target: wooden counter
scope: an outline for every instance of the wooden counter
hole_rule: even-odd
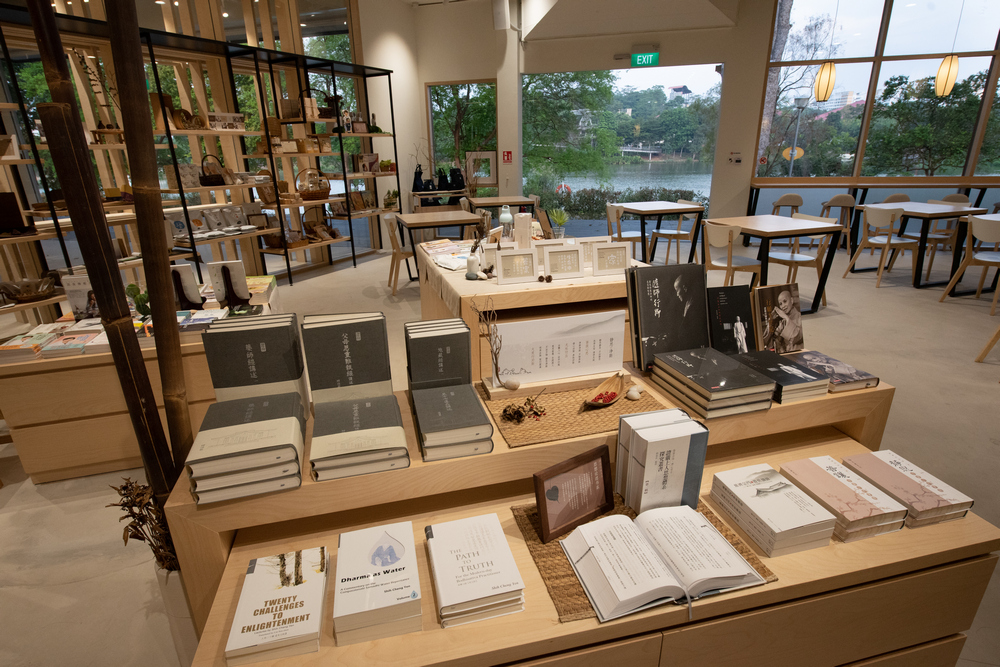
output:
[[[0,405],[23,467],[35,484],[142,466],[138,445],[111,353],[102,353],[0,365]],[[198,334],[187,334],[181,348],[192,428],[198,430],[208,406],[216,400],[203,348]],[[161,385],[155,350],[151,345],[141,350],[166,433]]]
[[[165,507],[196,625],[203,628],[238,531],[257,530],[266,534],[292,526],[309,533],[319,525],[325,529],[408,515],[420,511],[439,510],[531,491],[533,473],[605,443],[615,455],[617,432],[608,432],[512,449],[495,429],[493,452],[486,455],[428,463],[422,461],[418,450],[412,416],[405,394],[397,391],[412,465],[406,469],[323,482],[305,479],[299,489],[201,506],[194,504],[186,475],[182,475]],[[826,397],[738,417],[710,420],[709,459],[726,457],[773,440],[773,436],[822,425],[862,441],[869,449],[877,449],[895,388],[884,383],[875,388]],[[654,392],[664,406],[673,407],[669,400]],[[634,376],[637,382],[647,385],[640,377]]]
[[[329,584],[320,652],[284,659],[282,665],[482,665],[506,663],[564,666],[626,664],[633,665],[841,665],[878,656],[877,664],[954,664],[976,612],[998,558],[989,553],[1000,548],[1000,530],[972,514],[963,519],[913,530],[909,529],[848,544],[833,540],[826,547],[776,558],[761,557],[779,581],[694,602],[692,622],[683,606],[667,605],[602,624],[594,619],[559,624],[556,611],[509,508],[534,501],[530,494],[424,511],[417,509],[394,520],[412,520],[416,545],[424,544],[423,528],[426,524],[497,512],[525,584],[525,612],[447,629],[439,627],[425,548],[418,546],[423,620],[422,631],[344,647],[334,646],[331,617],[334,586]],[[224,648],[249,559],[324,544],[335,558],[339,532],[386,523],[384,518],[359,517],[355,523],[339,525],[323,521],[239,531],[195,658],[194,665],[225,665]],[[718,457],[711,447],[703,481],[702,496],[723,520],[735,527],[708,496],[714,472],[762,461],[776,467],[789,460],[827,454],[839,459],[865,450],[862,446],[829,426],[773,436],[768,444]]]

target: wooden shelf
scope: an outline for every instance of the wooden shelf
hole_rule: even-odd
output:
[[[67,300],[66,294],[57,294],[49,298],[42,300],[10,306],[0,308],[0,315],[14,313],[32,309],[46,307]]]
[[[249,184],[245,183],[239,184],[225,184],[217,186],[201,186],[188,188],[184,188],[184,194],[193,193],[210,192],[218,190],[248,189],[274,184],[273,183],[259,183]],[[180,189],[160,189],[161,194],[180,194]],[[231,204],[217,204],[214,206],[226,206]]]
[[[340,156],[341,152],[298,152],[294,153],[284,152],[275,152],[273,155],[274,159],[296,157],[333,157]],[[240,159],[267,159],[270,157],[266,154],[260,154],[256,155],[241,155]]]
[[[4,158],[0,160],[0,164],[15,165],[22,165],[35,164],[35,159],[10,159]]]
[[[352,211],[350,218],[372,217],[376,215],[381,215],[387,213],[398,213],[400,209],[396,208],[389,209],[383,208],[378,208],[374,209],[367,209],[356,211]],[[349,216],[343,215],[328,215],[327,219],[347,220]]]
[[[352,172],[347,174],[347,180],[366,179],[371,179],[381,177],[395,177],[398,172]],[[344,174],[326,174],[327,178],[332,178],[338,180],[345,180]]]
[[[171,136],[205,136],[209,135],[232,136],[264,136],[263,131],[248,131],[226,130],[190,130],[170,129]],[[154,135],[159,136],[166,136],[166,132],[154,129]]]
[[[337,133],[310,133],[306,136],[315,137],[353,137],[372,138],[387,137],[391,138],[393,135],[390,133],[342,133],[344,134]]]
[[[258,229],[252,232],[242,232],[239,234],[229,234],[208,239],[195,239],[195,245],[206,245],[218,242],[233,241],[237,241],[243,239],[252,238],[271,234],[280,233],[280,229],[274,228],[266,228],[264,229]],[[188,247],[187,244],[175,238],[175,246],[180,247]]]
[[[50,232],[46,231],[39,231],[38,233],[31,235],[25,235],[5,237],[0,237],[0,246],[7,245],[13,245],[51,239],[57,236],[54,231]]]
[[[316,205],[324,205],[330,203],[341,202],[346,201],[345,197],[332,197],[327,199],[317,200],[303,200],[297,203],[285,203],[281,202],[281,206],[284,208],[302,207]],[[266,204],[262,203],[262,208],[270,210],[275,210],[278,206],[274,204]]]
[[[20,110],[19,104],[15,103],[0,103],[0,110]]]
[[[352,238],[348,236],[344,236],[338,238],[315,242],[311,242],[307,245],[295,247],[289,247],[287,252],[307,251],[343,242],[349,242]],[[261,252],[274,255],[283,255],[285,251],[281,248],[265,248]]]
[[[133,260],[119,261],[117,266],[120,270],[132,268],[142,265],[144,260],[141,257]],[[168,258],[169,261],[192,258],[195,255],[191,252],[170,254]]]

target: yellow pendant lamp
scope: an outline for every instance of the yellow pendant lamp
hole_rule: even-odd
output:
[[[825,102],[829,100],[834,89],[836,78],[836,71],[835,64],[831,61],[823,62],[816,76],[814,84],[814,91],[816,102]],[[833,57],[833,42],[835,34],[837,17],[839,13],[839,0],[838,0],[835,12],[833,23],[831,27],[831,41],[829,57]]]
[[[957,78],[959,66],[959,58],[954,53],[956,43],[962,15],[964,11],[964,0],[963,0],[959,15],[953,42],[952,54],[945,57],[939,66],[935,80],[935,92],[936,96],[947,96],[951,93]]]
[[[836,70],[833,61],[826,61],[820,68],[815,80],[814,91],[817,102],[826,102],[831,96],[834,89],[836,77]]]

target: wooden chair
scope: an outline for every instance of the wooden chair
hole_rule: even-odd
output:
[[[607,203],[606,208],[608,231],[608,235],[612,237],[612,241],[619,242],[628,242],[632,243],[632,257],[639,257],[642,255],[635,252],[635,244],[642,243],[643,239],[640,231],[636,230],[629,230],[623,231],[621,228],[622,217],[624,212],[623,206]]]
[[[399,236],[394,213],[388,213],[382,216],[386,226],[386,235],[390,240],[392,251],[392,256],[390,260],[390,272],[387,286],[392,288],[392,295],[396,296],[401,264],[409,258],[413,257],[414,253],[412,249],[406,250],[402,247]]]
[[[832,239],[832,233],[808,237],[811,241],[818,240],[819,244],[816,255],[800,252],[800,237],[793,238],[792,248],[788,252],[780,251],[770,251],[768,262],[788,266],[787,283],[795,282],[798,268],[811,266],[817,270],[817,277],[821,275],[826,252]],[[791,217],[797,219],[802,219],[831,224],[837,224],[838,220],[834,218],[827,218],[795,213]],[[822,297],[823,306],[827,304],[824,290]]]
[[[1000,327],[999,325],[993,335],[976,358],[975,361],[980,363],[984,361],[986,357],[992,349],[1000,340]]]
[[[846,248],[849,241],[849,239],[856,202],[855,198],[851,195],[847,194],[837,194],[827,201],[822,203],[821,218],[829,218],[833,208],[839,208],[840,212],[838,217],[839,223],[845,230],[845,235],[843,238],[843,243]],[[813,246],[813,241],[811,238],[809,248],[811,250]]]
[[[988,267],[995,267],[1000,271],[1000,222],[970,215],[968,223],[967,245],[965,255],[959,268],[946,287],[939,301],[944,301],[945,297],[949,294],[967,269],[973,266],[983,266],[984,269],[977,288],[976,299],[980,297],[985,281]],[[990,312],[990,316],[995,315],[1000,289],[995,291]],[[993,245],[993,249],[976,251],[975,246],[977,241]]]
[[[750,286],[753,287],[760,278],[761,266],[759,260],[741,255],[733,255],[733,249],[734,241],[740,236],[741,230],[740,226],[715,224],[705,221],[703,227],[703,231],[706,244],[705,270],[722,270],[726,271],[724,286],[733,285],[735,272],[743,271],[752,273]],[[726,257],[725,264],[715,262],[712,258],[712,248],[726,248]]]
[[[902,251],[906,249],[913,251],[911,255],[912,264],[911,273],[915,273],[916,263],[916,252],[920,242],[904,237],[895,236],[893,228],[897,220],[901,218],[904,213],[904,209],[886,209],[866,208],[863,217],[862,238],[843,276],[846,278],[865,248],[882,250],[879,261],[876,288],[880,286],[888,255],[895,250]],[[873,228],[877,234],[872,235],[868,229]],[[878,230],[885,230],[881,234]]]
[[[653,262],[657,241],[662,238],[667,240],[667,254],[664,264],[668,264],[671,245],[676,240],[676,250],[677,264],[681,263],[681,254],[680,244],[682,240],[692,241],[698,218],[697,213],[687,213],[678,216],[676,229],[651,230],[650,237],[649,264]],[[696,202],[685,200],[678,200],[679,204],[694,206],[701,205]],[[682,226],[686,220],[692,225],[688,231],[683,231]]]
[[[781,215],[780,209],[787,206],[790,210],[789,215],[791,215],[798,212],[799,207],[803,206],[803,200],[800,195],[791,193],[780,196],[774,203],[772,209],[772,215]]]

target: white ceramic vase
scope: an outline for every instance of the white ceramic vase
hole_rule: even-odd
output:
[[[187,667],[192,664],[198,644],[198,638],[197,634],[184,589],[180,571],[170,571],[157,567],[154,560],[156,576],[165,608],[178,660],[182,667]]]

